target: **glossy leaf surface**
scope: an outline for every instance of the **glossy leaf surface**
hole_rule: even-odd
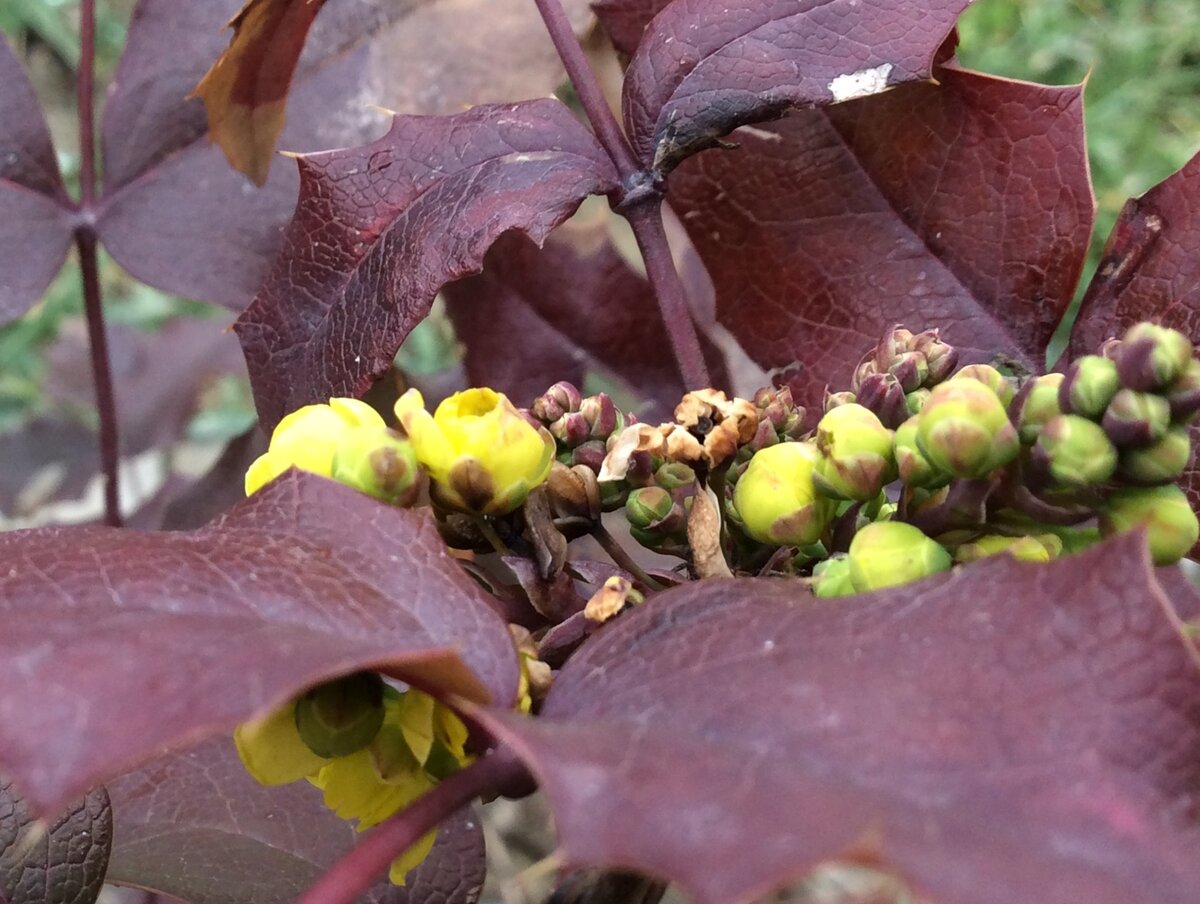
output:
[[[878,93],[897,85],[930,77],[935,54],[970,0],[939,0],[918,4],[902,0],[677,0],[652,19],[629,66],[623,91],[623,114],[635,152],[655,173],[664,174],[688,156],[713,145],[738,126],[780,117],[789,107],[823,106]]]
[[[213,738],[193,749],[155,761],[110,783],[116,832],[108,881],[147,888],[193,904],[291,904],[355,842],[355,830],[324,808],[320,791],[305,782],[270,789],[257,784],[243,769],[230,738]],[[383,883],[364,898],[370,904],[472,904],[478,897],[485,871],[482,831],[474,814],[464,813],[443,825],[432,853],[402,888]]]
[[[593,5],[597,17],[617,49],[626,54],[632,55],[636,48],[649,21],[671,1],[669,0],[594,0]]]
[[[608,192],[617,179],[610,162],[588,130],[558,100],[546,99],[510,105],[483,105],[449,118],[397,116],[387,136],[368,146],[300,157],[301,193],[296,214],[267,283],[235,327],[245,349],[260,418],[268,428],[294,408],[333,396],[360,395],[389,368],[403,339],[427,315],[438,290],[446,283],[479,270],[488,247],[508,230],[521,230],[538,244],[590,194]]]
[[[940,86],[910,86],[830,109],[798,113],[775,125],[738,131],[739,150],[698,156],[672,175],[671,196],[717,288],[717,318],[735,334],[751,358],[766,368],[800,366],[790,379],[802,402],[816,405],[826,384],[845,388],[860,354],[897,322],[915,330],[936,327],[972,361],[1004,353],[1040,371],[1046,345],[1073,294],[1090,235],[1094,209],[1086,161],[1080,88],[1034,86],[944,67],[939,72]]]
[[[0,534],[0,619],[0,765],[38,812],[52,812],[81,791],[168,748],[230,731],[236,724],[327,678],[366,667],[418,680],[432,690],[508,702],[516,694],[516,663],[506,628],[475,585],[450,558],[427,513],[393,509],[322,478],[293,471],[201,530],[190,533],[150,534],[100,528],[46,529]],[[31,706],[29,687],[37,688],[37,706]]]
[[[37,824],[34,816],[11,784],[0,778],[0,901],[8,900],[13,904],[92,904],[97,898],[105,881],[113,838],[112,809],[106,792],[102,787],[70,805],[47,826]]]
[[[959,904],[1188,902],[1200,881],[1200,830],[1194,820],[1200,765],[1200,670],[1194,648],[1182,638],[1138,536],[1127,537],[1042,567],[999,558],[907,587],[850,599],[816,600],[796,581],[709,581],[667,592],[597,636],[564,667],[538,721],[498,713],[494,719],[532,765],[552,803],[563,852],[572,864],[619,865],[677,881],[702,904],[746,902],[799,877],[824,860],[847,857],[893,868],[928,899]]]

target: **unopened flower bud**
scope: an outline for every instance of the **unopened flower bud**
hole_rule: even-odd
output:
[[[855,591],[850,576],[850,564],[848,558],[843,555],[835,555],[820,562],[813,568],[813,591],[815,596],[819,598],[833,598],[854,595]]]
[[[630,493],[625,505],[625,514],[630,526],[631,535],[642,545],[652,549],[657,549],[669,544],[679,545],[686,543],[686,512],[668,491],[656,486],[638,488]]]
[[[1015,394],[1015,388],[1012,381],[991,365],[983,364],[973,364],[964,367],[954,374],[951,380],[972,379],[982,383],[993,391],[1005,407],[1010,404]]]
[[[363,426],[350,429],[339,439],[333,457],[332,478],[389,504],[406,507],[416,502],[424,485],[424,476],[411,443],[386,427]]]
[[[1102,342],[1097,351],[1098,355],[1107,359],[1115,361],[1120,353],[1120,348],[1123,343],[1119,338],[1111,337]]]
[[[607,454],[607,446],[604,440],[589,440],[572,449],[563,463],[581,465],[590,469],[598,474],[602,464]]]
[[[1161,439],[1170,424],[1170,408],[1168,400],[1160,395],[1123,388],[1116,393],[1104,413],[1102,423],[1105,431],[1113,442],[1122,447],[1139,448],[1148,446]]]
[[[857,400],[855,392],[846,391],[834,392],[832,393],[826,390],[823,401],[823,411],[826,413],[844,405],[855,404]]]
[[[1102,428],[1093,421],[1078,415],[1057,415],[1044,425],[1034,446],[1033,459],[1057,484],[1067,487],[1091,486],[1108,480],[1115,471],[1117,463],[1117,450]]]
[[[1151,555],[1155,564],[1161,566],[1173,564],[1185,555],[1200,538],[1200,525],[1183,491],[1175,485],[1147,488],[1127,488],[1116,491],[1109,498],[1100,514],[1099,521],[1101,532],[1105,537],[1141,528],[1146,530]]]
[[[734,506],[747,533],[759,542],[777,545],[801,546],[816,542],[833,517],[836,506],[835,502],[819,494],[814,483],[814,470],[822,455],[812,442],[783,442],[755,453],[747,469],[737,482],[734,495]]]
[[[1017,426],[1019,436],[1022,443],[1029,445],[1035,442],[1045,423],[1062,413],[1059,403],[1059,391],[1065,375],[1058,373],[1051,373],[1028,380],[1018,393],[1010,407],[1010,418]]]
[[[655,484],[669,491],[691,488],[695,483],[697,476],[695,470],[684,462],[667,462],[658,468],[654,476]]]
[[[950,554],[941,546],[913,525],[890,521],[869,524],[857,532],[851,542],[848,555],[851,584],[857,592],[867,592],[905,584],[950,569],[952,562]]]
[[[851,380],[851,388],[852,392],[856,392],[864,379],[869,376],[879,372],[874,351],[867,354],[857,365]]]
[[[1075,360],[1068,369],[1059,389],[1059,404],[1063,413],[1080,415],[1098,421],[1120,386],[1116,365],[1110,358],[1099,355],[1086,355]]]
[[[591,426],[584,415],[578,411],[566,413],[549,425],[548,429],[550,433],[560,445],[569,449],[575,448],[591,438]]]
[[[917,417],[912,417],[903,423],[895,432],[893,441],[895,462],[900,480],[908,486],[929,488],[941,486],[949,482],[951,475],[935,467],[920,450],[917,440]]]
[[[604,439],[623,426],[621,417],[610,397],[604,393],[600,393],[581,400],[579,411],[589,426],[590,438],[597,439]]]
[[[1182,332],[1142,321],[1130,328],[1123,337],[1122,344],[1115,358],[1122,385],[1128,388],[1140,391],[1153,391],[1165,387],[1181,375],[1192,358],[1193,350],[1191,341]]]
[[[982,477],[1013,459],[1018,453],[1020,446],[1016,430],[1010,422],[1004,405],[993,390],[979,380],[954,378],[934,388],[928,401],[918,416],[917,439],[920,450],[935,467],[954,476],[968,478]]]
[[[554,517],[572,517],[596,521],[601,515],[601,494],[595,473],[590,469],[581,465],[570,467],[555,461],[546,482],[546,489]]]
[[[921,387],[926,381],[928,374],[928,367],[925,356],[919,352],[911,351],[899,355],[893,359],[887,368],[887,373],[895,377],[904,392],[911,392]]]
[[[1057,557],[1062,551],[1063,541],[1053,534],[1037,536],[1022,536],[1014,537],[999,535],[987,535],[957,547],[954,558],[957,563],[968,563],[996,555],[1007,554],[1020,561],[1035,562],[1047,562]]]
[[[959,355],[957,349],[941,340],[938,329],[924,331],[914,337],[912,343],[913,350],[921,353],[925,356],[927,372],[924,385],[930,388],[948,379],[957,367]]]
[[[1159,484],[1174,481],[1183,473],[1192,455],[1189,430],[1186,425],[1170,427],[1162,438],[1152,445],[1144,448],[1122,450],[1117,472],[1132,483],[1143,485]]]
[[[864,501],[877,496],[892,476],[894,461],[892,457],[892,434],[873,412],[858,404],[850,404],[835,409],[824,415],[817,427],[816,444],[822,456],[814,471],[814,480],[820,491],[834,498]]]
[[[531,409],[534,416],[548,426],[565,414],[579,409],[581,398],[579,390],[572,383],[561,381],[552,386],[541,396],[534,400]]]
[[[885,426],[893,429],[905,421],[909,415],[905,393],[899,380],[890,373],[882,373],[869,376],[862,383],[857,394],[857,403],[874,413]]]
[[[364,748],[374,740],[384,721],[384,684],[379,675],[369,672],[359,672],[321,685],[304,694],[297,702],[295,716],[297,729],[304,743],[318,756],[329,758],[347,756]]]
[[[910,416],[918,414],[923,409],[931,394],[931,389],[927,388],[921,388],[909,393],[905,395],[906,407]]]
[[[1164,394],[1169,403],[1172,420],[1177,423],[1189,422],[1200,410],[1200,361],[1191,359],[1183,372],[1167,389]]]
[[[896,326],[883,335],[875,350],[875,359],[878,371],[886,372],[892,363],[900,356],[912,350],[912,344],[915,337],[911,331],[901,326]]]

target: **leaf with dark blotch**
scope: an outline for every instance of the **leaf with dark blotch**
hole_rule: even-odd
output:
[[[748,902],[832,859],[848,858],[894,869],[928,900],[958,904],[1124,904],[1192,902],[1200,882],[1200,827],[1194,822],[1200,787],[1200,669],[1176,627],[1139,535],[1126,535],[1086,553],[1038,566],[998,557],[923,582],[857,598],[818,601],[796,580],[703,581],[659,595],[584,646],[560,673],[537,721],[495,712],[488,716],[530,764],[551,802],[564,856],[570,864],[618,866],[677,881],[701,904]]]
[[[74,216],[61,178],[50,136],[37,98],[23,68],[4,36],[0,34],[0,141],[0,324],[21,315],[36,301],[60,268],[72,240]]]
[[[480,270],[486,250],[507,230],[521,230],[538,244],[590,194],[610,191],[617,179],[611,163],[591,134],[560,101],[545,99],[509,105],[483,105],[452,117],[397,116],[387,136],[367,146],[300,157],[301,195],[280,256],[260,294],[234,325],[245,350],[260,418],[268,428],[294,408],[334,396],[360,395],[389,368],[403,339],[428,313],[436,293],[446,283]]]
[[[180,746],[223,732],[324,679],[372,667],[439,692],[506,703],[515,697],[518,670],[508,631],[476,584],[450,558],[428,511],[396,510],[324,478],[294,471],[194,533],[149,534],[101,528],[43,529],[0,534],[0,621],[0,764],[36,810],[50,813],[81,791],[169,746]]]
[[[295,205],[298,182],[295,166],[284,158],[274,160],[265,186],[258,190],[229,166],[220,148],[210,142],[202,101],[186,99],[229,42],[225,23],[238,12],[243,0],[139,0],[104,112],[102,134],[105,165],[104,194],[98,213],[101,240],[123,267],[144,281],[177,294],[243,309],[265,279]],[[473,104],[547,95],[563,80],[562,67],[533,5],[524,0],[337,0],[326,4],[313,25],[293,78],[279,147],[296,153],[351,146],[375,139],[387,129],[388,115],[374,105],[410,113],[451,114]],[[586,0],[568,0],[573,23],[582,31],[589,22]]]
[[[657,174],[664,174],[688,156],[716,144],[737,126],[778,118],[793,106],[823,106],[875,94],[902,83],[929,79],[935,54],[969,0],[940,0],[916,5],[906,0],[676,0],[652,20],[630,64],[623,91],[623,110],[629,138],[639,158]]]
[[[261,186],[267,179],[277,140],[284,124],[284,108],[289,86],[309,29],[326,0],[250,0],[228,24],[234,31],[229,46],[196,87],[195,94],[204,100],[212,139],[222,148],[231,165]]]
[[[11,783],[0,777],[0,901],[8,900],[13,904],[92,904],[98,896],[104,883],[113,839],[113,814],[106,791],[100,787],[69,806],[49,825],[39,824]],[[47,745],[47,756],[53,756],[53,747]]]
[[[567,380],[581,386],[588,371],[612,376],[646,404],[637,411],[643,420],[669,416],[684,392],[651,288],[644,276],[630,266],[611,241],[606,213],[598,216],[577,217],[553,233],[542,249],[524,236],[510,235],[497,242],[485,259],[483,274],[448,286],[444,293],[458,338],[466,344],[465,363],[470,382],[504,391],[520,405],[527,405],[556,381]],[[720,379],[725,375],[720,355],[706,337],[704,344],[712,373]]]
[[[358,833],[324,807],[321,792],[306,782],[271,788],[261,786],[245,772],[229,737],[213,738],[193,749],[160,759],[109,783],[116,831],[108,877],[109,882],[146,888],[194,904],[290,904],[353,845]],[[484,880],[485,862],[482,833],[475,814],[465,811],[442,824],[433,851],[401,888],[382,883],[363,898],[369,904],[473,904]]]
[[[593,8],[598,19],[617,49],[623,53],[632,55],[637,47],[647,24],[672,0],[593,0]]]
[[[672,199],[717,287],[717,319],[731,330],[754,361],[767,368],[802,364],[793,385],[801,402],[819,406],[823,387],[848,388],[854,364],[888,327],[899,322],[914,330],[936,327],[963,352],[963,362],[1004,353],[1040,372],[1046,345],[1073,293],[1089,239],[1094,210],[1085,151],[1080,87],[1044,87],[948,68],[939,70],[940,86],[911,86],[833,108],[798,113],[775,125],[736,132],[739,150],[700,155],[672,174]]]

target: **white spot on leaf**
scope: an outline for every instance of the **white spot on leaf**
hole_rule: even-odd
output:
[[[828,89],[837,103],[878,93],[886,89],[888,76],[894,67],[892,63],[885,63],[880,66],[838,76],[828,84]]]

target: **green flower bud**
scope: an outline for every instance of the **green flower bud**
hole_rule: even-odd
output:
[[[1164,388],[1182,374],[1192,358],[1193,350],[1192,343],[1183,333],[1143,321],[1135,325],[1128,330],[1116,355],[1116,363],[1122,384],[1128,388],[1140,391],[1152,391]]]
[[[911,417],[895,431],[893,440],[894,452],[899,478],[908,486],[930,488],[940,486],[949,482],[951,475],[935,467],[920,450],[917,439],[918,418]]]
[[[669,491],[657,486],[651,486],[635,490],[630,493],[625,505],[625,513],[632,530],[642,533],[652,531],[662,535],[676,534],[681,530],[686,528],[686,518],[683,511]],[[639,534],[639,542],[644,542]]]
[[[1153,562],[1160,566],[1173,564],[1185,555],[1200,538],[1200,523],[1192,510],[1184,493],[1177,485],[1147,488],[1127,488],[1116,491],[1109,498],[1100,514],[1099,522],[1101,533],[1106,537],[1140,528],[1145,528]]]
[[[1102,422],[1105,431],[1111,440],[1119,446],[1137,448],[1149,446],[1162,438],[1170,424],[1170,405],[1166,398],[1156,394],[1121,388],[1114,396],[1105,411]]]
[[[910,416],[918,414],[921,411],[931,395],[931,390],[928,388],[921,388],[906,394],[905,398],[906,406]]]
[[[1097,355],[1086,355],[1075,360],[1068,369],[1059,391],[1059,404],[1063,413],[1076,414],[1098,421],[1120,386],[1116,365],[1111,359]]]
[[[860,529],[851,542],[848,556],[851,584],[857,592],[866,592],[906,584],[949,569],[952,563],[950,554],[941,546],[912,525],[900,522],[877,522]]]
[[[979,380],[955,378],[934,388],[928,401],[917,417],[917,440],[920,450],[934,467],[958,477],[971,478],[982,477],[1016,457],[1020,447],[1016,430],[1009,420],[1005,406],[993,390]]]
[[[1021,561],[1036,562],[1047,562],[1061,554],[1063,543],[1054,533],[1041,536],[1024,536],[1014,537],[999,535],[987,535],[969,543],[961,544],[955,551],[955,562],[968,563],[999,554],[1008,554]]]
[[[334,451],[331,474],[334,479],[380,500],[397,506],[406,507],[416,502],[424,485],[424,473],[420,467],[412,444],[397,433],[387,428],[364,426],[349,429],[338,441]]]
[[[1177,423],[1189,422],[1200,409],[1200,361],[1191,360],[1180,376],[1169,386],[1164,394],[1169,403],[1172,420]]]
[[[1139,449],[1126,449],[1121,452],[1118,468],[1119,475],[1137,484],[1155,484],[1175,481],[1182,473],[1191,457],[1191,443],[1188,426],[1181,425],[1170,428],[1162,438],[1151,446]]]
[[[694,470],[684,462],[667,462],[660,466],[655,473],[654,480],[656,485],[670,491],[682,488],[691,488],[695,483],[697,476]]]
[[[1099,425],[1079,415],[1060,415],[1049,420],[1041,430],[1034,448],[1033,461],[1057,484],[1068,487],[1091,486],[1108,480],[1114,474],[1117,464],[1117,450]]]
[[[985,364],[974,364],[962,367],[950,380],[972,379],[982,383],[992,389],[1005,407],[1009,405],[1015,394],[1015,389],[1012,381],[995,368]]]
[[[823,411],[827,413],[838,407],[856,403],[856,396],[855,392],[843,391],[832,393],[826,390],[823,401]]]
[[[368,746],[375,738],[384,721],[384,684],[379,675],[369,672],[359,672],[321,685],[307,692],[297,701],[295,713],[296,726],[301,738],[313,753],[328,758],[348,756]]]
[[[817,564],[813,570],[813,591],[815,596],[819,598],[833,598],[854,595],[855,591],[850,578],[850,564],[848,558],[842,555],[838,555],[824,560]]]
[[[783,442],[756,452],[735,487],[734,506],[747,533],[755,540],[775,545],[802,546],[815,542],[825,530],[834,515],[835,503],[817,492],[814,480],[814,469],[822,458],[815,444],[810,442]]]
[[[1010,410],[1010,417],[1017,426],[1020,439],[1023,444],[1029,445],[1034,443],[1046,422],[1062,413],[1059,403],[1059,390],[1065,375],[1058,373],[1051,373],[1029,380],[1022,388],[1015,398]]]
[[[817,427],[816,444],[823,457],[814,470],[814,480],[820,491],[834,498],[864,501],[874,498],[892,477],[894,462],[892,455],[892,434],[873,412],[858,404],[849,404],[837,408],[824,415]]]

